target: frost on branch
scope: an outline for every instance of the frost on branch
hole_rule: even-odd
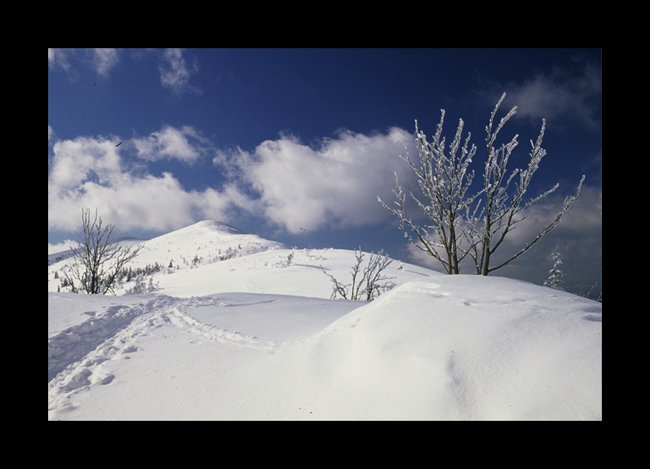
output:
[[[372,301],[395,286],[393,282],[384,282],[395,277],[386,277],[382,272],[394,261],[383,254],[383,249],[377,254],[372,253],[368,263],[361,273],[361,278],[358,278],[363,260],[364,254],[359,247],[358,251],[355,250],[356,263],[352,268],[351,272],[352,276],[352,282],[348,284],[344,284],[338,281],[335,277],[328,273],[323,269],[324,273],[329,276],[333,284],[333,290],[330,299],[336,299],[337,295],[344,299]]]
[[[492,256],[516,224],[526,219],[524,210],[555,191],[559,184],[526,202],[524,198],[532,178],[547,151],[541,147],[546,124],[544,119],[537,141],[530,143],[532,147],[526,168],[517,168],[508,174],[507,165],[513,152],[518,145],[518,135],[497,148],[497,136],[517,110],[516,105],[494,126],[496,114],[507,94],[503,93],[491,114],[486,130],[486,152],[482,186],[471,188],[475,172],[468,169],[477,150],[476,145],[469,146],[470,133],[461,145],[464,122],[461,118],[454,138],[448,149],[442,136],[445,111],[441,111],[441,118],[431,143],[427,142],[425,134],[418,129],[416,120],[415,142],[420,161],[413,161],[407,151],[405,160],[414,172],[421,191],[416,195],[410,192],[410,197],[421,211],[426,224],[415,222],[405,216],[406,196],[403,192],[396,175],[395,207],[388,206],[379,198],[380,204],[400,220],[399,229],[412,244],[441,262],[448,274],[460,274],[460,262],[468,255],[474,262],[477,274],[485,275],[504,266],[521,255],[562,222],[566,213],[578,196],[584,180],[583,176],[574,195],[566,198],[557,216],[521,249],[497,266],[491,265]]]
[[[556,290],[565,291],[561,286],[562,283],[565,283],[561,279],[567,275],[560,270],[559,266],[562,264],[561,255],[556,247],[556,250],[551,254],[554,264],[551,270],[549,270],[549,276],[547,280],[542,284]]]
[[[405,158],[401,158],[409,165],[416,175],[420,189],[418,196],[411,192],[410,196],[427,219],[427,225],[421,226],[404,217],[406,197],[403,193],[396,174],[396,189],[393,191],[397,198],[397,208],[388,207],[379,197],[379,202],[400,220],[400,230],[409,241],[421,250],[428,253],[442,263],[447,273],[458,274],[460,270],[459,264],[468,253],[469,249],[461,249],[462,239],[462,229],[459,230],[459,223],[465,211],[482,191],[472,195],[468,195],[475,173],[467,171],[477,149],[475,145],[469,145],[471,133],[463,141],[462,136],[464,121],[460,119],[453,141],[448,148],[442,134],[445,112],[441,109],[441,118],[431,142],[428,142],[425,133],[419,130],[415,120],[416,147],[419,157],[419,161],[413,161],[407,150]]]
[[[506,265],[527,251],[544,236],[549,233],[564,220],[564,216],[578,196],[585,177],[581,178],[575,195],[565,198],[563,205],[553,221],[546,222],[542,230],[520,250],[495,267],[491,265],[491,257],[517,223],[525,220],[527,216],[523,211],[532,205],[555,191],[560,186],[557,184],[545,192],[527,201],[523,200],[531,180],[546,152],[541,146],[547,122],[542,118],[542,126],[536,142],[531,141],[531,148],[527,168],[515,169],[508,177],[507,172],[507,164],[512,153],[518,144],[516,134],[508,144],[504,144],[497,149],[495,145],[496,137],[505,124],[516,112],[516,107],[512,108],[505,117],[501,119],[495,131],[492,132],[494,117],[506,94],[504,93],[492,112],[489,124],[486,128],[487,156],[483,178],[484,186],[484,206],[480,212],[466,213],[467,228],[464,233],[470,243],[471,249],[470,255],[474,261],[477,274],[486,275]],[[511,191],[510,185],[514,181],[514,187]]]

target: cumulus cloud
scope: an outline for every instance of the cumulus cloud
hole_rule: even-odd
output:
[[[377,203],[377,195],[388,201],[393,199],[391,191],[395,184],[393,172],[397,172],[401,182],[407,183],[412,177],[407,170],[408,165],[399,158],[408,146],[413,153],[413,135],[403,129],[392,128],[385,134],[366,135],[342,130],[333,138],[323,139],[318,145],[310,146],[291,136],[282,136],[278,139],[263,141],[252,153],[238,149],[229,153],[220,152],[213,162],[224,167],[230,175],[235,175],[240,183],[248,187],[255,195],[249,197],[249,202],[267,219],[293,233],[325,227],[361,226],[388,220],[391,215]]]
[[[178,180],[170,173],[163,173],[160,178],[148,174],[139,178],[128,174],[122,174],[111,185],[92,181],[85,181],[77,191],[69,191],[67,194],[70,199],[64,206],[69,209],[74,203],[79,207],[96,207],[105,219],[112,221],[122,229],[143,228],[157,230],[186,226],[194,221],[192,216],[193,206],[200,197],[200,193],[184,191]],[[72,213],[66,213],[68,220],[71,214],[76,224],[79,215],[78,210],[73,210]]]
[[[394,202],[395,171],[405,192],[416,189],[417,184],[410,166],[399,158],[407,149],[412,158],[417,158],[412,133],[399,128],[392,128],[383,133],[363,134],[342,130],[332,137],[309,144],[292,135],[281,135],[278,139],[264,141],[252,150],[218,151],[195,128],[166,126],[150,135],[126,140],[118,147],[119,137],[78,137],[72,140],[56,140],[53,129],[48,126],[49,145],[48,162],[48,225],[51,229],[68,230],[77,227],[81,207],[97,208],[105,219],[123,229],[166,230],[181,227],[203,218],[219,219],[243,211],[292,233],[331,228],[358,227],[397,221],[377,201],[378,196],[388,204]],[[201,191],[185,189],[171,171],[156,175],[147,173],[147,163],[170,159],[188,163],[189,167],[212,154],[216,155],[212,161],[227,179],[218,187],[209,187]],[[417,217],[416,204],[411,205]]]
[[[506,87],[508,95],[508,102],[518,106],[517,116],[526,117],[539,121],[544,117],[550,122],[560,118],[569,118],[582,123],[586,128],[596,130],[600,128],[600,119],[596,102],[601,101],[602,89],[602,72],[600,68],[587,64],[581,74],[570,74],[565,71],[556,70],[550,74],[539,74],[519,85],[511,85]]]
[[[52,167],[47,180],[54,186],[63,189],[69,189],[79,187],[83,182],[92,178],[103,183],[110,183],[114,176],[120,173],[120,160],[115,145],[120,141],[115,139],[111,140],[101,137],[97,138],[79,137],[73,140],[67,140],[57,141],[53,147]]]
[[[48,229],[70,231],[78,228],[81,208],[97,208],[107,222],[119,226],[120,230],[138,229],[145,230],[166,230],[180,228],[202,218],[223,218],[241,196],[232,188],[226,188],[223,192],[211,188],[204,191],[186,190],[172,173],[165,172],[158,176],[142,172],[140,166],[136,172],[134,165],[126,164],[122,154],[129,145],[115,146],[121,141],[116,137],[78,137],[72,140],[55,140],[48,158]]]
[[[159,66],[160,77],[162,85],[171,89],[177,94],[181,94],[185,92],[189,92],[195,94],[202,94],[202,90],[194,86],[189,84],[190,76],[198,72],[198,61],[195,59],[189,67],[183,56],[183,49],[166,49],[162,55],[162,59]]]
[[[195,163],[198,159],[206,154],[211,147],[211,143],[198,132],[197,130],[190,126],[182,126],[180,129],[167,125],[159,131],[151,133],[148,137],[135,138],[131,140],[137,151],[137,156],[142,159],[149,161],[157,161],[163,159],[176,159],[185,163],[190,164]]]

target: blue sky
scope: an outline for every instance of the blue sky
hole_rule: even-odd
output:
[[[442,109],[446,110],[444,135],[452,139],[460,117],[478,148],[474,169],[480,178],[487,120],[501,93],[508,93],[499,117],[516,105],[519,111],[502,131],[504,143],[517,132],[520,144],[510,162],[511,170],[526,164],[528,140],[537,138],[543,117],[548,121],[543,146],[548,151],[531,185],[532,196],[560,183],[559,191],[532,208],[529,219],[502,249],[504,255],[515,250],[576,187],[582,174],[586,175],[584,190],[563,224],[520,260],[494,273],[542,283],[551,267],[550,252],[559,244],[569,285],[601,283],[602,235],[602,51],[597,49],[48,49],[48,245],[72,239],[79,226],[81,207],[95,208],[124,235],[151,237],[207,218],[218,219],[244,230],[294,246],[352,248],[360,246],[367,251],[386,250],[392,257],[425,265],[429,260],[416,255],[396,227],[393,217],[377,203],[377,196],[392,203],[395,171],[407,188],[415,181],[400,156],[408,146],[414,156],[414,119],[429,138],[435,131]]]

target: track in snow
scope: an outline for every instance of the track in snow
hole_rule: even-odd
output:
[[[112,306],[99,316],[94,316],[82,323],[71,327],[48,339],[48,410],[56,410],[69,405],[69,394],[84,387],[109,384],[115,377],[111,374],[102,372],[101,364],[109,360],[124,359],[127,355],[139,351],[135,341],[140,337],[150,335],[157,329],[164,325],[170,325],[176,328],[207,339],[230,345],[271,351],[277,342],[265,341],[233,331],[197,321],[185,312],[189,307],[204,306],[231,306],[220,303],[218,297],[207,297],[197,304],[197,298],[181,299],[164,296],[160,296],[145,303],[131,306],[125,305]]]

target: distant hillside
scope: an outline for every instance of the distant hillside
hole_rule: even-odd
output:
[[[192,225],[140,243],[142,248],[135,259],[127,265],[128,275],[120,279],[116,293],[121,296],[134,288],[136,275],[144,275],[156,293],[181,297],[194,296],[225,292],[275,293],[322,298],[330,298],[333,289],[332,281],[326,274],[333,275],[339,282],[346,284],[351,282],[351,269],[356,263],[355,252],[350,250],[330,249],[292,249],[281,243],[262,238],[217,221],[205,220]],[[441,275],[433,270],[394,260],[384,271],[389,283],[396,285],[418,278]],[[65,292],[70,290],[63,281],[65,271],[72,262],[70,257],[48,266],[48,292]],[[370,255],[366,253],[362,267],[367,265]],[[133,240],[122,242],[134,244]],[[361,279],[362,271],[356,281]]]
[[[251,254],[271,249],[278,249],[287,248],[284,244],[262,238],[253,234],[248,234],[236,228],[219,221],[211,220],[204,220],[187,227],[147,240],[142,240],[134,238],[121,238],[116,241],[125,246],[141,245],[142,249],[128,267],[134,270],[141,269],[150,269],[152,265],[176,270],[188,268],[195,268],[200,265],[213,263],[227,259]],[[61,271],[72,263],[72,251],[67,250],[48,255],[48,291],[60,291],[62,277]]]

